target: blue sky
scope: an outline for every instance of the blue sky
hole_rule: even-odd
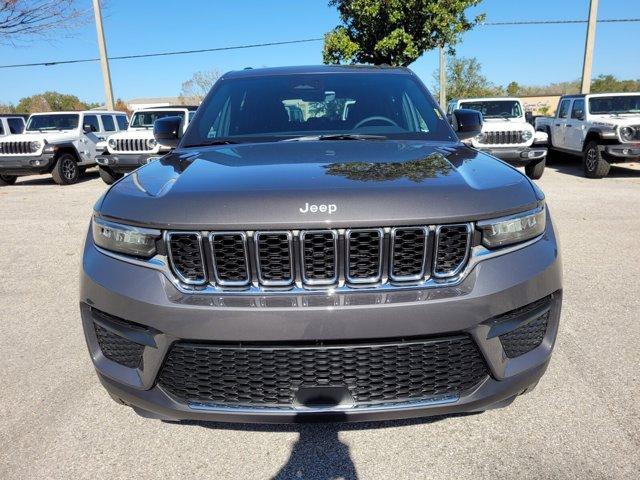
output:
[[[220,1],[190,0],[179,2],[109,0],[104,22],[109,54],[113,56],[175,50],[182,50],[319,37],[336,25],[339,19],[335,9],[328,6],[326,0],[287,1],[283,0]],[[581,75],[585,24],[571,25],[519,26],[481,26],[466,34],[457,49],[458,56],[477,57],[483,67],[484,74],[494,83],[504,85],[514,80],[522,84],[541,84],[576,79]],[[223,71],[251,67],[321,63],[321,42],[312,43],[157,58],[113,61],[111,67],[114,95],[123,98],[178,95],[181,84],[196,71],[217,68]],[[0,102],[16,102],[22,97],[47,90],[55,90],[76,95],[86,101],[104,101],[101,67],[95,63],[0,70]],[[635,46],[640,35],[640,23],[601,24],[597,28],[593,74],[611,73],[621,78],[640,78],[640,50]],[[488,21],[579,19],[587,16],[589,0],[539,0],[535,1],[485,0],[482,4],[469,12],[486,12]],[[98,56],[94,24],[90,23],[77,31],[75,36],[51,42],[35,42],[19,47],[0,46],[0,64],[22,63],[94,57]],[[599,19],[639,17],[640,0],[600,0]],[[428,52],[410,67],[431,87],[433,73],[437,68],[437,52]]]

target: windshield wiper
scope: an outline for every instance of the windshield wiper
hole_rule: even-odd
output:
[[[385,140],[388,138],[383,135],[355,134],[326,134],[328,135],[306,136],[296,137],[284,140],[282,141],[313,141],[336,140]]]
[[[237,144],[240,142],[227,138],[219,138],[215,139],[212,139],[208,141],[197,144],[190,144],[185,146],[186,148],[195,147],[209,146],[222,145],[233,144]]]

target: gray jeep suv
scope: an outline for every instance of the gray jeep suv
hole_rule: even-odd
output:
[[[555,232],[542,192],[524,175],[503,162],[459,142],[480,132],[482,116],[473,110],[455,110],[451,126],[422,83],[406,68],[322,66],[247,70],[228,73],[218,80],[180,140],[179,118],[168,117],[155,122],[155,139],[177,147],[169,154],[119,180],[98,200],[86,239],[81,274],[80,308],[87,344],[100,380],[115,400],[150,418],[245,422],[352,421],[416,417],[483,410],[503,406],[535,386],[547,368],[558,328],[562,295],[561,261]]]

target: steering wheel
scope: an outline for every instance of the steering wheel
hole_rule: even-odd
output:
[[[393,126],[400,128],[399,127],[399,126],[396,122],[391,119],[387,117],[381,116],[371,116],[363,119],[356,124],[356,125],[352,128],[357,129],[361,127],[365,124],[375,120],[378,120],[386,122]]]

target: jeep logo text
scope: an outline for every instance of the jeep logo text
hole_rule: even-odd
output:
[[[333,204],[318,204],[320,205],[305,203],[305,207],[299,208],[300,213],[306,214],[307,213],[325,213],[332,214],[337,211],[337,205]]]

